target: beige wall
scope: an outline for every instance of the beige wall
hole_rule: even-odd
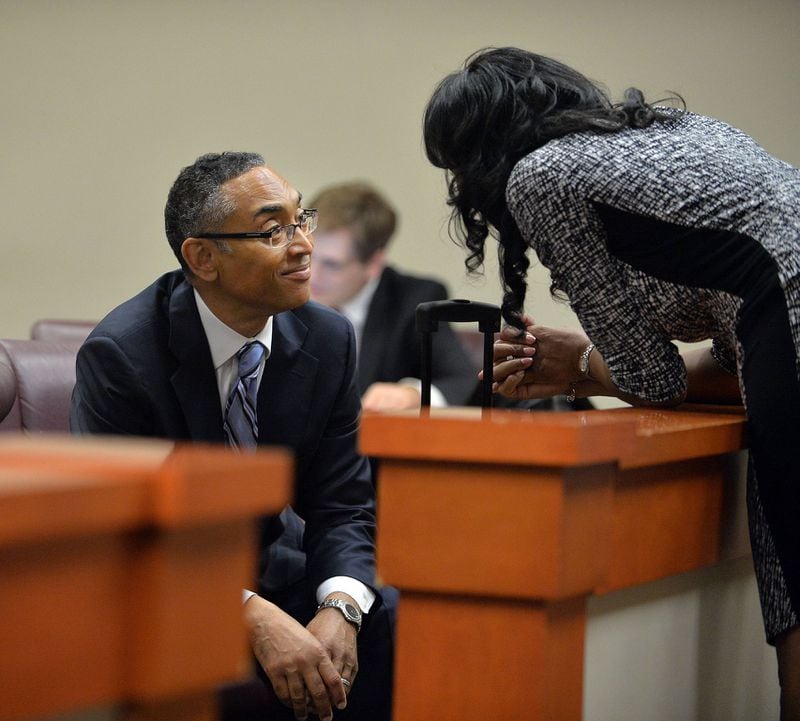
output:
[[[258,150],[306,194],[340,179],[365,178],[381,185],[401,210],[401,227],[391,254],[394,262],[408,270],[435,273],[446,279],[454,295],[498,302],[498,285],[493,264],[484,279],[465,280],[462,252],[447,240],[442,173],[429,166],[421,149],[420,116],[433,85],[473,50],[486,45],[516,44],[558,57],[606,84],[614,95],[633,83],[659,98],[666,89],[682,92],[692,109],[713,114],[749,131],[772,152],[798,165],[800,152],[795,136],[800,107],[796,75],[800,57],[800,4],[795,0],[544,0],[479,2],[475,0],[278,3],[262,0],[227,2],[59,2],[0,0],[0,168],[0,226],[4,251],[0,274],[0,337],[24,337],[35,319],[48,316],[96,318],[175,264],[162,233],[162,211],[166,193],[179,168],[204,151],[235,148]],[[534,273],[529,308],[544,323],[573,322],[568,310],[549,301],[544,273]]]

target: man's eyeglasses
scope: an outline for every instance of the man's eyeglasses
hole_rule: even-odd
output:
[[[210,239],[260,239],[266,242],[271,248],[281,248],[287,246],[293,241],[295,233],[298,228],[306,235],[314,232],[317,226],[318,218],[318,209],[303,209],[299,218],[299,222],[281,226],[277,226],[266,231],[260,231],[232,233],[206,233],[198,234],[194,237]]]

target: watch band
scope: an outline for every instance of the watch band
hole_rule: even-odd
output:
[[[339,610],[348,622],[355,626],[357,634],[360,631],[362,622],[362,612],[353,604],[341,599],[334,598],[327,599],[317,606],[317,612],[325,608],[335,608]]]
[[[590,343],[584,350],[581,355],[579,361],[579,369],[584,379],[589,377],[590,365],[590,356],[595,347],[594,343]]]

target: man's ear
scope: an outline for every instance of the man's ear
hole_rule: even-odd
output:
[[[216,246],[207,239],[189,237],[184,240],[181,247],[181,253],[188,267],[194,276],[208,282],[216,280],[218,273],[216,265],[217,259]]]
[[[386,253],[385,249],[381,248],[374,253],[369,259],[366,264],[370,279],[377,279],[382,273],[386,264]]]

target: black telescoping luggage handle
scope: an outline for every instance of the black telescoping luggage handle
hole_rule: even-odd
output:
[[[421,406],[425,408],[430,407],[432,354],[432,333],[437,331],[439,321],[450,322],[477,322],[479,329],[484,335],[482,402],[484,409],[492,406],[492,377],[494,333],[500,330],[501,311],[497,305],[462,299],[421,302],[416,308],[416,321],[417,331],[421,334],[422,370]]]

